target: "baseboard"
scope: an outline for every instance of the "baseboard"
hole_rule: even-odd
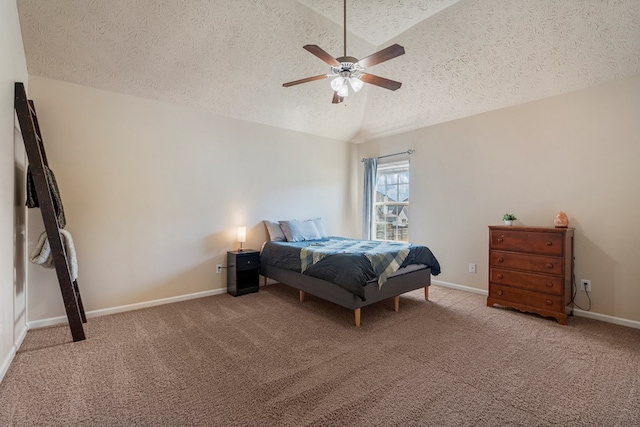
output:
[[[574,308],[573,312],[574,316],[588,318],[602,321],[614,324],[625,326],[637,329],[640,329],[640,322],[632,320],[611,316],[588,311],[578,309]]]
[[[0,384],[5,376],[7,371],[23,341],[26,336],[28,329],[26,326],[22,331],[14,344],[11,348],[10,352],[0,366]]]
[[[226,288],[211,290],[178,296],[138,303],[90,311],[85,312],[87,318],[91,318],[146,308],[161,305],[183,301],[199,298],[222,294],[226,293]],[[28,329],[35,329],[69,322],[66,316],[55,317],[28,322]]]
[[[2,362],[0,366],[0,382],[3,380],[6,373],[9,367],[15,356],[17,349],[16,345],[12,346],[10,351]]]
[[[487,296],[488,294],[487,290],[480,289],[462,285],[432,279],[431,282],[432,284],[440,286],[454,289]]]
[[[624,326],[637,329],[640,329],[640,322],[628,319],[621,318],[583,310],[574,308],[573,312],[574,316],[588,318],[605,322]],[[432,279],[432,284],[454,289],[488,296],[488,291],[467,286]]]
[[[225,288],[218,289],[190,294],[145,302],[86,312],[88,318],[96,317],[145,308],[193,299],[222,294],[226,292]],[[11,352],[0,367],[0,381],[4,376],[6,370],[13,359],[16,349],[20,347],[28,329],[33,329],[65,323],[67,322],[66,316],[56,317],[28,322],[26,328]],[[593,319],[603,321],[609,323],[640,329],[640,322],[632,320],[577,309],[573,310],[575,316]],[[487,290],[480,289],[458,284],[432,279],[432,284],[435,285],[463,291],[487,296]]]
[[[28,325],[25,324],[25,326],[22,330],[15,344],[16,349],[19,349],[25,338],[27,334],[28,330]]]

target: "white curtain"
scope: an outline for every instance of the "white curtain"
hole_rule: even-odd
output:
[[[377,174],[378,158],[369,158],[364,160],[364,180],[363,205],[362,239],[371,240],[373,237],[373,211],[375,199],[375,193],[377,181]]]

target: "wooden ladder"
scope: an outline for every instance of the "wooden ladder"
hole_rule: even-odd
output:
[[[87,322],[78,286],[77,280],[72,280],[62,239],[51,192],[45,173],[45,167],[48,167],[48,163],[33,100],[28,100],[23,82],[16,82],[14,107],[17,115],[29,163],[31,174],[51,251],[56,272],[72,336],[74,342],[84,340],[85,336],[83,324]]]

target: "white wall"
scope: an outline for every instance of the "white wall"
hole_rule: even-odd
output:
[[[215,264],[224,263],[226,251],[234,248],[234,226],[248,225],[248,247],[258,248],[267,236],[260,220],[323,215],[331,233],[353,236],[360,235],[361,158],[412,149],[411,241],[430,245],[442,263],[443,273],[436,280],[487,290],[488,225],[499,223],[503,212],[516,212],[522,225],[551,225],[558,210],[566,211],[576,232],[576,277],[593,280],[593,312],[639,321],[640,276],[633,268],[633,257],[640,251],[640,232],[633,225],[640,208],[638,198],[639,122],[640,76],[532,103],[504,109],[354,146],[347,143],[215,116],[180,107],[31,76],[31,96],[36,102],[51,164],[58,177],[69,222],[68,229],[74,234],[80,262],[80,284],[88,311],[223,288],[225,275],[215,275]],[[64,315],[61,299],[53,271],[30,266],[29,321]],[[42,229],[38,215],[30,215],[30,248]],[[477,274],[467,273],[470,262],[478,264]],[[579,294],[577,302],[586,307],[585,295]]]
[[[499,224],[504,212],[514,212],[519,219],[517,225],[552,226],[557,211],[565,210],[575,231],[576,278],[592,280],[593,312],[640,322],[640,271],[636,268],[640,245],[640,166],[640,76],[576,92],[446,123],[391,137],[370,141],[359,146],[358,157],[372,157],[414,148],[417,152],[411,156],[411,241],[429,246],[442,264],[442,273],[438,280],[486,290],[488,273],[488,225]],[[584,294],[578,294],[577,302],[584,308],[588,305]],[[468,273],[468,263],[478,263],[477,274]]]
[[[226,251],[236,249],[235,233],[237,225],[246,225],[248,236],[245,248],[259,249],[266,238],[266,232],[261,221],[322,216],[330,233],[350,235],[354,222],[350,181],[356,156],[353,144],[217,116],[173,105],[31,76],[30,95],[36,106],[50,164],[59,184],[67,218],[67,228],[73,235],[79,262],[79,283],[86,310],[90,311],[225,288],[226,273],[215,274],[215,264],[225,264]],[[37,266],[29,266],[29,322],[64,315],[63,305],[54,272]],[[30,215],[30,249],[44,228],[38,215]]]
[[[4,375],[20,341],[26,331],[26,326],[24,312],[25,284],[24,252],[20,243],[24,237],[20,232],[20,226],[24,224],[25,210],[22,201],[15,197],[16,186],[22,183],[24,160],[24,149],[13,150],[19,141],[14,141],[14,81],[27,82],[27,71],[15,0],[0,0],[0,381]]]

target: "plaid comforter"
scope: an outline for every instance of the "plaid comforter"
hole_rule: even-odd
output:
[[[423,245],[349,239],[343,237],[333,236],[326,239],[296,242],[265,242],[261,252],[261,265],[268,265],[300,273],[332,283],[365,300],[365,287],[367,283],[374,280],[380,285],[385,283],[392,273],[405,266],[414,265],[423,265],[429,268],[432,276],[438,276],[441,271],[439,263],[429,248]]]
[[[300,254],[301,266],[301,272],[320,261],[328,256],[336,254],[362,254],[367,257],[375,273],[378,277],[378,286],[380,287],[386,282],[388,277],[400,268],[410,251],[410,245],[403,243],[385,241],[353,240],[328,240],[318,242],[306,247],[301,248]]]

